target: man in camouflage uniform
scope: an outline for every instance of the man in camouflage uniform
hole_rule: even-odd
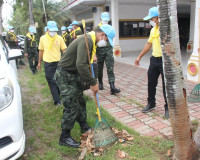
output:
[[[71,37],[69,33],[67,31],[68,28],[64,26],[61,27],[62,36],[64,40],[67,47],[68,47],[71,42]]]
[[[76,39],[78,36],[83,34],[83,33],[80,27],[79,28],[79,23],[77,21],[73,21],[71,25],[72,25],[73,29],[70,35],[71,35],[72,41]]]
[[[74,125],[75,121],[79,122],[81,128],[81,132],[83,133],[91,129],[88,125],[87,122],[86,104],[85,100],[83,96],[83,79],[89,84],[94,96],[97,92],[99,87],[95,79],[90,72],[88,65],[88,56],[86,48],[85,38],[83,34],[82,36],[78,37],[74,42],[70,44],[60,61],[54,77],[59,88],[62,101],[64,108],[63,113],[63,117],[61,121],[62,132],[60,137],[59,144],[75,148],[79,147],[80,143],[77,142],[71,137],[70,132]],[[113,27],[109,25],[103,25],[97,30],[87,34],[87,36],[90,53],[92,53],[93,49],[96,50],[96,44],[98,45],[104,43],[100,46],[106,46],[108,39],[111,44],[115,34]],[[92,55],[89,56],[92,57]]]
[[[114,66],[113,48],[113,46],[109,43],[107,43],[107,46],[103,47],[97,47],[96,53],[97,57],[98,67],[98,73],[99,89],[101,90],[105,89],[103,87],[103,74],[104,60],[107,68],[107,73],[110,86],[110,93],[112,94],[119,93],[120,91],[120,89],[115,88],[114,82],[115,83]],[[103,12],[101,15],[101,22],[98,27],[99,27],[103,24],[108,24],[108,21],[110,21],[109,14],[107,12]]]
[[[8,28],[9,30],[6,35],[6,41],[10,49],[18,49],[18,40],[16,35],[14,31],[14,27],[13,26],[9,26]],[[20,60],[16,59],[16,65],[17,69],[19,69],[19,65],[18,67],[19,64],[18,61]]]
[[[34,33],[34,29],[35,28],[31,27],[28,29],[29,31],[25,38],[24,49],[25,56],[28,56],[29,65],[32,72],[34,75],[37,71],[38,60],[38,56],[36,42]]]

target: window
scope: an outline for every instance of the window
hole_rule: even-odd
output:
[[[144,37],[148,37],[150,35],[151,25],[150,26],[149,22],[141,20],[134,20],[136,21],[132,20],[134,21],[120,21],[119,24],[119,37],[122,38],[129,38],[133,37],[137,38]]]

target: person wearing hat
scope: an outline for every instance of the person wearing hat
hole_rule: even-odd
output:
[[[14,49],[18,48],[18,42],[17,37],[14,31],[14,27],[13,26],[9,26],[8,28],[9,30],[6,35],[6,40],[10,49]]]
[[[62,57],[59,63],[54,77],[59,88],[62,99],[62,102],[64,106],[63,115],[61,122],[62,132],[60,137],[59,144],[75,148],[79,147],[80,143],[75,141],[71,136],[70,132],[74,125],[75,121],[76,121],[80,124],[81,132],[84,133],[91,129],[87,123],[86,102],[83,96],[83,80],[87,82],[90,86],[90,88],[94,95],[97,93],[99,88],[95,78],[94,79],[92,75],[88,66],[89,65],[85,39],[84,35],[81,35],[77,40],[70,44],[64,55]],[[97,46],[102,47],[107,46],[108,40],[112,46],[113,42],[113,39],[115,35],[115,32],[112,26],[105,24],[96,30],[91,32],[87,34],[88,44],[90,52],[90,60],[93,61],[93,54],[95,51]]]
[[[6,35],[6,41],[10,49],[18,49],[18,40],[16,35],[14,31],[14,27],[13,26],[9,26],[8,28],[9,30]],[[20,60],[16,59],[16,66],[18,70],[19,68],[19,61]],[[24,65],[26,63],[23,62],[22,64]]]
[[[74,41],[76,39],[78,35],[82,35],[83,33],[80,27],[79,28],[79,23],[77,21],[73,21],[72,24],[73,30],[71,35],[73,36],[71,37]]]
[[[108,80],[110,85],[110,93],[113,94],[121,92],[119,91],[121,90],[116,88],[114,83],[115,83],[114,66],[113,48],[113,44],[107,43],[107,46],[103,47],[97,47],[96,52],[98,68],[98,75],[99,89],[102,90],[104,89],[103,84],[103,74],[104,62],[105,62],[107,69]],[[103,12],[101,15],[101,21],[97,28],[103,25],[104,24],[108,24],[109,20],[110,22],[109,13],[107,12]]]
[[[49,86],[54,102],[54,105],[61,105],[60,98],[60,92],[58,87],[55,82],[54,77],[55,72],[57,68],[58,63],[60,60],[61,56],[61,52],[64,53],[67,47],[62,37],[58,35],[57,34],[58,28],[56,22],[52,21],[48,21],[47,24],[47,33],[40,38],[39,47],[38,46],[39,52],[39,56],[38,69],[41,70],[41,61],[43,60],[44,62],[45,76]]]
[[[25,56],[28,56],[29,65],[32,72],[34,75],[37,71],[38,59],[38,54],[36,42],[34,33],[34,29],[33,27],[29,27],[28,32],[25,38],[24,46],[24,50]]]
[[[169,114],[167,100],[165,90],[164,76],[162,62],[162,52],[160,39],[159,34],[160,36],[159,29],[159,21],[158,16],[159,16],[157,7],[153,7],[149,9],[149,13],[147,17],[144,18],[144,20],[150,20],[150,24],[154,27],[151,30],[149,38],[143,49],[135,61],[135,65],[137,65],[138,66],[141,59],[151,48],[153,48],[152,57],[151,55],[150,61],[150,65],[148,71],[148,99],[147,97],[148,103],[145,108],[142,109],[142,112],[145,113],[149,112],[154,109],[155,109],[156,105],[156,101],[155,97],[156,93],[156,88],[158,81],[159,76],[161,73],[162,79],[163,93],[165,101],[165,106],[164,104],[165,110],[165,118],[169,118]]]
[[[64,26],[61,27],[62,36],[64,40],[67,47],[68,47],[71,42],[71,37],[69,33],[67,31],[68,28]]]

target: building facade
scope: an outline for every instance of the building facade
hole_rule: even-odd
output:
[[[137,51],[141,51],[148,38],[151,28],[149,21],[144,21],[143,19],[148,13],[149,8],[157,5],[155,0],[67,0],[68,7],[64,8],[70,12],[70,16],[71,20],[76,20],[81,23],[81,19],[85,19],[88,32],[100,23],[100,17],[101,13],[105,11],[110,13],[111,17],[111,22],[110,22],[115,29],[117,33],[117,35],[114,40],[114,44],[115,48],[119,49],[119,52]],[[177,0],[178,21],[179,25],[180,37],[181,48],[186,48],[189,40],[191,45],[193,44],[194,32],[192,32],[192,28],[190,31],[190,26],[194,27],[194,20],[195,12],[191,10],[191,8],[195,9],[195,0]]]

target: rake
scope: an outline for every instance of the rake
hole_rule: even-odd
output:
[[[98,99],[98,95],[97,92],[95,96],[94,96],[96,104],[97,110],[98,119],[96,121],[94,131],[94,143],[96,147],[104,147],[117,141],[118,138],[116,136],[112,130],[110,126],[107,121],[103,118],[101,116],[100,107]],[[89,66],[93,77],[95,77],[94,73],[93,64],[91,64],[90,55],[90,53],[88,43],[87,34],[86,36],[85,22],[86,21],[82,20],[82,24],[83,26],[85,39],[86,47],[88,55]]]

